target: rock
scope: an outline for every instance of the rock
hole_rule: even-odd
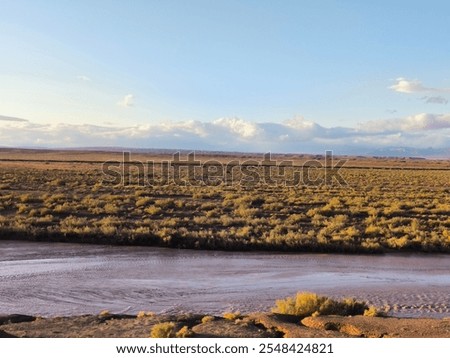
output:
[[[36,317],[32,316],[16,314],[12,314],[10,315],[0,316],[0,325],[12,323],[32,322],[32,321],[36,320]]]
[[[247,321],[237,322],[219,318],[213,321],[202,323],[193,327],[192,330],[195,334],[196,337],[205,337],[211,338],[215,337],[228,338],[276,338],[277,336],[275,333],[258,327]]]
[[[312,338],[321,337],[319,338],[328,337],[332,338],[339,337],[347,337],[349,336],[339,332],[310,330],[310,328],[303,326],[297,323],[293,323],[294,321],[298,322],[298,318],[285,315],[258,313],[253,313],[248,316],[247,319],[252,321],[259,325],[263,325],[267,329],[269,329],[279,333],[280,337],[289,338]]]

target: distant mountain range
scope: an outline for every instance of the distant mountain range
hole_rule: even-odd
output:
[[[450,148],[430,148],[398,147],[390,147],[374,149],[361,149],[353,147],[341,148],[333,153],[339,155],[378,157],[411,157],[429,159],[450,159]],[[51,150],[63,150],[86,151],[117,152],[149,153],[160,154],[171,154],[175,152],[180,152],[186,154],[194,151],[198,154],[205,154],[252,155],[259,155],[264,154],[257,152],[227,151],[219,150],[215,151],[211,150],[202,150],[175,148],[168,149],[158,148],[140,148],[115,146],[101,147],[73,147],[67,148],[61,147],[57,148],[37,147],[24,147],[16,148],[0,146],[0,149]],[[298,154],[323,154],[323,152],[310,152],[306,153],[300,152]],[[272,154],[297,154],[295,152],[284,153],[272,152]]]
[[[425,148],[403,147],[390,147],[374,149],[365,149],[361,150],[354,147],[344,149],[344,147],[335,153],[339,155],[359,155],[370,156],[393,157],[417,157],[443,159],[450,158],[450,148]],[[170,154],[179,151],[185,153],[195,151],[192,149],[179,149],[141,148],[113,147],[82,147],[78,148],[69,148],[75,150],[109,151],[127,151],[141,153],[150,152],[160,154]],[[252,152],[224,151],[220,150],[216,151],[206,150],[195,150],[196,153],[215,154],[225,153],[230,154],[260,154],[262,153]],[[324,154],[322,153],[300,153],[303,154]],[[276,153],[280,155],[285,153]]]
[[[402,147],[388,147],[386,148],[382,148],[367,152],[366,155],[373,156],[398,157],[422,157],[431,159],[436,158],[450,159],[450,148],[424,148]]]

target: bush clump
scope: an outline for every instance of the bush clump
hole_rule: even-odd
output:
[[[238,319],[242,318],[242,316],[240,312],[238,311],[234,312],[225,312],[222,317],[228,320],[234,321]]]
[[[356,315],[363,315],[369,308],[365,302],[358,301],[352,298],[345,298],[341,302],[325,296],[320,296],[314,293],[308,292],[298,292],[295,297],[288,297],[285,299],[277,300],[275,306],[272,310],[273,313],[285,314],[304,317],[310,316],[329,315],[339,315],[343,316]]]
[[[175,338],[177,334],[176,326],[174,322],[161,322],[163,323],[158,323],[156,324],[152,327],[150,337],[153,338]]]
[[[161,322],[163,323],[158,323],[153,326],[150,335],[151,338],[185,338],[192,337],[194,334],[192,330],[188,326],[184,326],[178,330],[176,323],[172,322]]]
[[[207,315],[203,317],[201,321],[203,324],[214,321],[215,319],[215,317],[213,316]]]
[[[369,308],[365,310],[363,314],[364,316],[373,317],[382,317],[386,316],[386,313],[382,311],[379,311],[376,307],[372,306],[369,307]]]

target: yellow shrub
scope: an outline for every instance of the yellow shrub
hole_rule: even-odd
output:
[[[234,321],[235,320],[241,318],[241,313],[238,311],[234,312],[227,312],[223,314],[223,318]]]
[[[214,316],[210,316],[206,315],[208,316],[204,316],[201,321],[203,323],[207,323],[215,320],[215,317]]]
[[[191,331],[188,326],[184,326],[176,333],[176,337],[179,338],[185,338],[192,337],[193,335],[192,329]]]
[[[314,293],[306,292],[300,292],[294,297],[288,297],[284,299],[276,301],[276,306],[271,310],[275,313],[286,314],[305,317],[307,316],[330,315],[362,315],[368,307],[364,302],[359,302],[352,298],[347,298],[341,301],[334,300],[325,296],[320,296]]]
[[[161,323],[155,324],[152,328],[150,336],[152,338],[172,338],[176,337],[177,332],[175,328],[176,326],[174,322],[163,322]]]
[[[150,312],[140,311],[139,313],[138,311],[137,318],[153,317],[155,314],[154,312]]]

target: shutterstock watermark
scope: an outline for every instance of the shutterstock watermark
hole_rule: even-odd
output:
[[[107,161],[102,164],[102,172],[106,182],[117,185],[131,185],[146,186],[169,185],[202,186],[234,185],[249,186],[263,185],[276,186],[301,186],[338,185],[343,186],[347,184],[340,171],[347,161],[343,159],[335,160],[331,151],[326,151],[324,156],[320,156],[320,159],[311,159],[296,165],[293,160],[273,160],[271,153],[265,153],[260,160],[255,159],[222,161],[213,159],[202,161],[197,158],[194,151],[182,156],[180,152],[174,153],[171,159],[157,161],[153,159],[145,161],[132,160],[130,152],[123,152],[122,161]]]

